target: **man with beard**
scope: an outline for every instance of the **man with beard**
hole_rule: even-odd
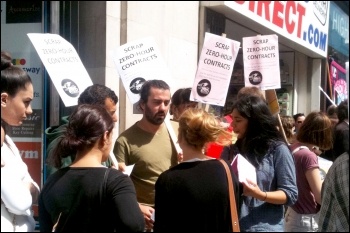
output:
[[[171,139],[164,121],[170,106],[171,97],[170,88],[168,84],[161,80],[147,80],[141,88],[139,106],[143,113],[142,119],[120,134],[114,145],[114,152],[119,163],[119,169],[125,171],[125,166],[135,164],[130,176],[135,186],[135,188],[140,208],[144,215],[147,231],[153,229],[153,221],[152,216],[154,211],[155,195],[155,183],[161,173],[167,170],[171,167],[177,164],[177,153]]]

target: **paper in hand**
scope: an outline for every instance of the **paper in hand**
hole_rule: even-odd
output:
[[[256,172],[255,167],[245,158],[240,154],[237,154],[235,158],[233,160],[231,164],[233,170],[236,175],[238,176],[239,182],[243,182],[247,184],[247,180],[249,180],[252,182],[256,184],[257,183]]]
[[[118,171],[118,162],[112,150],[109,155],[110,160],[111,159],[114,166]],[[125,171],[123,171],[123,173],[129,176],[130,176],[131,173],[133,169],[135,164],[131,165],[129,165],[125,167]]]

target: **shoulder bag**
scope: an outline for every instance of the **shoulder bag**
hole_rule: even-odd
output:
[[[220,159],[219,160],[223,165],[225,169],[227,177],[228,183],[229,194],[230,204],[231,216],[232,228],[233,232],[240,232],[239,221],[237,212],[237,208],[235,199],[235,195],[233,187],[232,178],[230,170],[227,164],[224,160]]]

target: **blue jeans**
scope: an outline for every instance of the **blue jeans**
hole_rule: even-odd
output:
[[[288,208],[285,215],[284,224],[285,232],[317,232],[318,230],[318,222],[319,214],[300,214],[294,211],[292,208]]]

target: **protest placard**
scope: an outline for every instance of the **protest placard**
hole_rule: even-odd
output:
[[[239,42],[209,33],[205,33],[205,38],[193,86],[192,91],[190,96],[190,100],[203,103],[221,106],[225,105],[226,98],[232,74],[234,64],[239,50],[240,42]]]
[[[147,37],[145,38],[129,42],[115,49],[111,53],[112,57],[125,89],[130,101],[134,104],[139,101],[140,97],[139,93],[144,82],[148,80],[155,79],[163,80],[170,86],[172,86],[172,82],[170,73],[160,53],[160,51],[153,37]]]
[[[275,89],[279,89],[281,86],[280,76],[279,55],[278,40],[278,36],[274,34],[275,35],[266,35],[264,36],[260,35],[252,37],[243,37],[243,54],[244,70],[245,86],[255,86],[260,87],[261,90]]]
[[[70,43],[60,36],[56,34],[28,33],[28,36],[36,50],[50,77],[52,82],[66,107],[77,105],[79,95],[89,86],[93,84],[80,58],[72,44]]]

